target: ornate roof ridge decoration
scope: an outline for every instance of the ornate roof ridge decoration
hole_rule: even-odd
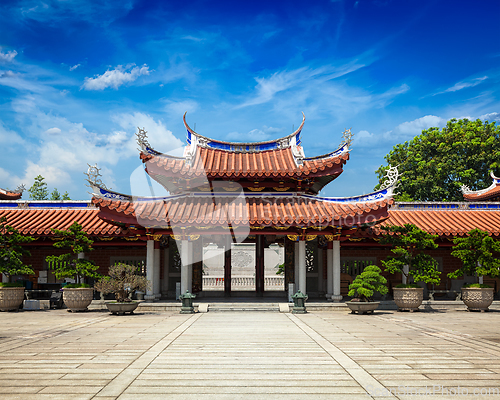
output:
[[[188,145],[193,143],[193,135],[198,139],[197,144],[201,147],[206,147],[235,152],[250,152],[270,150],[281,149],[290,147],[291,143],[290,139],[299,136],[305,123],[305,116],[302,111],[303,118],[299,128],[292,133],[284,137],[277,139],[267,141],[253,142],[232,142],[213,139],[204,136],[191,129],[187,123],[186,119],[187,111],[183,114],[183,121],[188,133],[187,140]],[[300,145],[300,140],[298,137],[296,145]]]
[[[25,185],[19,185],[15,190],[5,189],[0,188],[0,200],[17,200],[21,198],[22,196],[23,191],[25,191]]]
[[[470,189],[467,185],[462,185],[461,187],[462,195],[463,193],[465,199],[467,200],[471,199],[472,201],[471,195],[479,196],[488,192],[494,189],[500,185],[500,178],[496,177],[493,172],[491,170],[490,175],[493,181],[491,185],[488,187],[484,189],[474,191]],[[498,194],[495,193],[495,198]]]
[[[162,153],[158,152],[152,148],[147,139],[147,132],[144,128],[136,127],[138,128],[138,132],[136,134],[137,139],[136,139],[138,144],[141,148],[140,151],[145,152],[143,153],[154,155],[158,155]]]
[[[462,210],[470,210],[475,211],[479,210],[484,211],[496,211],[500,210],[500,202],[483,202],[479,201],[475,202],[471,201],[453,202],[427,201],[412,201],[410,202],[395,202],[390,208],[391,211],[439,211]]]
[[[88,187],[92,188],[92,193],[90,193],[93,197],[100,198],[105,198],[110,199],[132,201],[132,196],[119,193],[107,188],[100,178],[101,177],[100,170],[97,166],[97,164],[93,166],[87,164],[89,168],[86,173],[84,173],[87,177]]]

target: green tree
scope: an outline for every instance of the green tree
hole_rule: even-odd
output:
[[[30,199],[35,200],[48,200],[48,192],[47,185],[44,181],[45,178],[40,175],[39,175],[34,179],[34,183],[28,190]]]
[[[448,274],[448,278],[457,279],[464,275],[475,276],[478,283],[480,276],[488,276],[494,278],[500,275],[500,259],[494,256],[500,254],[500,242],[492,238],[489,233],[478,229],[474,229],[469,231],[466,237],[456,237],[453,241],[455,245],[452,249],[451,255],[462,260],[462,267],[453,272]]]
[[[71,200],[71,199],[67,191],[66,190],[62,196],[62,200]]]
[[[93,250],[92,246],[93,242],[87,235],[79,223],[75,221],[67,230],[62,230],[52,229],[55,235],[62,239],[54,243],[54,247],[62,249],[67,249],[71,252],[56,256],[54,255],[46,257],[46,260],[58,279],[67,278],[72,278],[76,280],[76,283],[81,283],[84,277],[98,278],[100,276],[97,272],[98,268],[92,261],[77,258],[79,253],[87,253]]]
[[[357,276],[353,282],[349,286],[349,290],[348,295],[352,297],[354,296],[358,298],[362,301],[370,301],[375,291],[383,295],[388,293],[387,280],[381,274],[381,269],[374,265],[370,265],[365,268],[363,272]]]
[[[396,145],[385,158],[387,165],[382,165],[376,172],[380,183],[375,189],[379,188],[384,176],[384,172],[392,165],[398,165],[400,176],[398,190],[399,195],[395,196],[396,201],[463,201],[460,185],[466,185],[473,190],[479,190],[487,187],[491,184],[489,171],[500,171],[500,126],[479,120],[471,121],[465,119],[461,120],[451,119],[442,130],[434,127],[423,131],[421,135],[415,137],[411,141]]]
[[[50,200],[54,201],[61,200],[61,195],[55,187],[51,194],[50,199]]]
[[[386,270],[393,274],[400,273],[407,277],[406,283],[421,282],[439,284],[440,280],[440,273],[437,269],[438,265],[437,261],[428,254],[424,250],[435,249],[439,246],[435,242],[438,236],[429,234],[411,223],[403,226],[389,226],[380,228],[386,232],[379,241],[381,244],[389,244],[394,247],[390,250],[394,255],[389,256],[382,263]],[[408,266],[408,271],[405,271],[405,266]]]
[[[22,235],[18,230],[7,224],[7,219],[1,216],[0,221],[0,272],[8,276],[9,278],[14,275],[29,275],[34,274],[33,268],[23,263],[23,256],[30,256],[30,252],[22,245],[36,240],[33,237]]]
[[[95,284],[95,289],[103,293],[103,294],[114,293],[117,302],[121,302],[130,301],[129,298],[132,293],[137,290],[146,291],[150,285],[146,277],[140,275],[137,267],[130,265],[120,263],[110,267],[109,272],[109,276],[101,277],[99,281]]]

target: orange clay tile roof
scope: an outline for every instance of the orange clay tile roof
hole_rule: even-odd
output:
[[[21,198],[22,196],[22,192],[14,192],[0,188],[0,200],[17,200]]]
[[[373,232],[380,234],[379,226],[397,225],[401,226],[408,223],[413,224],[430,233],[443,237],[464,236],[472,229],[477,228],[488,232],[494,236],[500,236],[500,205],[497,203],[498,208],[493,209],[483,208],[479,205],[475,208],[467,208],[460,206],[456,208],[436,209],[427,208],[417,209],[397,209],[399,203],[395,207],[389,210],[389,218],[376,227]]]
[[[191,166],[186,163],[184,158],[173,157],[165,155],[152,155],[141,153],[141,158],[147,165],[148,173],[156,175],[191,177],[205,176],[209,178],[254,178],[258,177],[275,178],[287,177],[300,178],[316,177],[328,175],[337,175],[341,173],[343,166],[349,158],[349,153],[345,152],[340,155],[334,155],[307,159],[303,159],[303,165],[296,166],[291,148],[258,152],[232,152],[216,149],[198,147]]]
[[[121,228],[104,221],[98,217],[99,210],[93,207],[91,208],[37,208],[29,209],[15,208],[0,208],[0,217],[7,217],[7,223],[17,229],[23,234],[37,236],[53,236],[52,228],[64,230],[70,227],[72,223],[76,221],[81,224],[85,232],[92,236],[103,235],[117,235],[121,233]]]
[[[191,196],[174,196],[170,199],[157,201],[143,201],[133,202],[95,198],[91,201],[101,209],[100,216],[107,220],[152,227],[189,226],[227,226],[229,221],[232,227],[250,225],[251,227],[294,226],[302,227],[313,226],[355,226],[387,218],[387,207],[393,200],[387,200],[359,203],[341,203],[297,196],[246,196],[242,197],[220,196]]]

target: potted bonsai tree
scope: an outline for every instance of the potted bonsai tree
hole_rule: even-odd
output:
[[[60,238],[53,246],[57,248],[70,250],[69,252],[56,256],[54,255],[46,257],[50,269],[53,269],[55,274],[58,279],[69,278],[74,279],[76,283],[66,285],[63,289],[63,301],[70,311],[85,311],[92,301],[93,297],[93,288],[84,282],[84,277],[97,278],[101,275],[97,274],[98,267],[91,261],[83,259],[83,255],[93,250],[91,246],[94,242],[87,235],[79,223],[75,221],[67,230],[62,230],[52,229],[56,236]]]
[[[439,263],[429,255],[424,252],[429,249],[434,249],[438,247],[434,240],[439,236],[430,234],[412,224],[406,224],[403,226],[389,226],[380,228],[386,232],[380,240],[381,244],[389,244],[394,247],[390,251],[394,254],[385,259],[382,263],[386,270],[393,274],[400,273],[405,279],[406,283],[397,286],[393,288],[394,300],[399,310],[407,310],[412,312],[417,309],[422,304],[423,298],[423,288],[415,283],[419,282],[439,284],[440,280],[440,273],[437,268]]]
[[[138,268],[134,266],[121,263],[109,267],[109,276],[102,277],[95,285],[96,290],[104,294],[114,293],[116,301],[112,302],[106,302],[107,309],[113,314],[123,314],[126,312],[132,313],[137,307],[139,303],[131,300],[131,296],[134,291],[147,291],[149,283],[145,277],[138,274]]]
[[[465,303],[469,311],[473,310],[486,311],[493,301],[494,295],[494,289],[479,283],[480,277],[485,276],[495,278],[500,275],[500,259],[496,258],[494,253],[500,253],[500,243],[496,240],[489,236],[488,232],[483,231],[479,229],[474,229],[469,231],[466,237],[456,237],[453,241],[455,245],[452,249],[451,255],[462,260],[462,267],[453,272],[448,274],[448,278],[457,279],[465,275],[476,276],[476,283],[464,286],[461,290],[462,301]]]
[[[350,302],[346,302],[352,313],[358,312],[358,314],[372,313],[379,305],[381,303],[372,299],[374,292],[378,292],[383,295],[388,292],[387,281],[381,274],[381,269],[374,265],[370,265],[365,268],[363,272],[357,276],[353,282],[349,286],[348,296],[354,297]]]
[[[33,268],[23,263],[22,256],[30,256],[30,252],[23,247],[22,244],[31,242],[36,239],[29,236],[22,235],[18,230],[7,224],[7,219],[3,216],[0,220],[0,273],[8,277],[8,281],[14,275],[30,275],[34,274]],[[18,310],[24,299],[24,288],[22,284],[10,282],[0,282],[0,311]]]

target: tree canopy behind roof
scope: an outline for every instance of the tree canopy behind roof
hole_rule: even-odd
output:
[[[401,201],[463,201],[460,187],[465,184],[472,190],[477,190],[485,188],[491,184],[490,171],[494,172],[498,175],[500,171],[500,126],[480,120],[470,121],[466,119],[457,120],[452,118],[442,130],[434,127],[423,131],[420,135],[405,143],[396,145],[385,157],[387,165],[382,165],[376,172],[381,184],[389,165],[397,165],[400,173],[400,181],[395,199]],[[380,188],[378,184],[375,189]]]

